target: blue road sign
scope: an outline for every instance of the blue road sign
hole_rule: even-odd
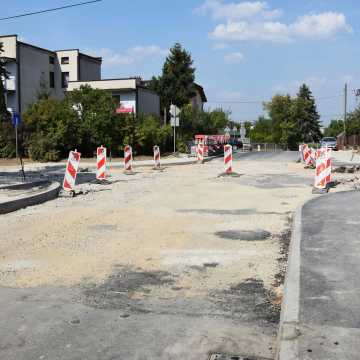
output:
[[[20,114],[16,113],[14,113],[12,120],[13,125],[14,127],[18,127],[21,122],[21,118]]]

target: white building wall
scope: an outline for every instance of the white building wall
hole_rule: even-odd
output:
[[[142,88],[138,88],[138,114],[152,114],[158,117],[160,116],[160,99],[158,95],[151,91],[147,89]]]
[[[58,58],[58,62],[61,70],[61,72],[68,72],[69,74],[69,81],[77,81],[79,80],[78,67],[78,61],[79,51],[77,50],[66,50],[62,51],[57,51],[56,53]],[[62,64],[60,59],[64,57],[69,57],[69,64]]]
[[[3,50],[4,52],[0,55],[7,57],[16,59],[17,57],[16,48],[17,40],[17,36],[15,35],[13,36],[0,36],[0,43],[3,43]]]

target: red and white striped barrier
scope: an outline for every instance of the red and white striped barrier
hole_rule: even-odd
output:
[[[130,145],[126,145],[124,149],[124,167],[125,171],[132,172],[133,168],[133,163],[132,165],[133,159],[132,152],[132,148]]]
[[[106,180],[106,148],[102,146],[97,148],[97,166],[96,179],[99,180]]]
[[[315,181],[314,187],[317,189],[327,189],[329,182],[330,184],[332,180],[331,178],[331,174],[332,166],[330,157],[328,156],[328,152],[324,152],[319,150],[317,152],[316,162]]]
[[[320,157],[324,157],[325,156],[329,158],[331,158],[332,152],[331,148],[325,147],[321,148],[316,151],[316,159]]]
[[[154,157],[154,169],[160,169],[161,167],[161,163],[160,150],[159,146],[155,146],[153,147]]]
[[[232,165],[233,156],[232,155],[232,146],[230,145],[225,145],[224,148],[224,158],[225,172],[226,174],[230,174],[233,172]]]
[[[305,144],[303,146],[303,156],[305,164],[308,167],[314,165],[314,158],[312,153],[312,149],[307,146],[309,145]]]
[[[65,191],[72,192],[74,191],[76,178],[80,162],[81,154],[76,150],[74,151],[70,151],[65,174],[63,182],[63,188]]]
[[[197,160],[199,163],[203,163],[204,159],[204,143],[200,142],[199,142],[197,146]]]

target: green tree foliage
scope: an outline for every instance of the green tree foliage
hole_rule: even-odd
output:
[[[307,87],[304,83],[300,88],[299,92],[296,99],[294,100],[295,114],[294,114],[296,119],[299,133],[300,140],[306,143],[311,142],[315,143],[321,139],[322,135],[320,129],[320,117],[317,111],[315,100],[308,86]]]
[[[56,161],[65,156],[68,151],[78,147],[78,120],[77,115],[74,110],[68,107],[62,102],[52,98],[48,98],[40,100],[29,107],[27,111],[23,114],[24,126],[24,134],[25,136],[24,145],[27,150],[27,155],[35,160]]]
[[[1,120],[8,115],[5,99],[5,90],[4,86],[3,81],[4,80],[8,78],[8,74],[5,67],[5,61],[1,56],[3,52],[3,43],[0,43],[0,121]]]
[[[62,102],[50,97],[44,97],[29,107],[23,115],[24,123],[24,145],[29,156],[35,160],[55,161],[66,157],[69,150],[78,149],[84,157],[92,157],[97,147],[101,145],[106,146],[113,156],[122,156],[124,145],[131,144],[137,152],[142,154],[146,153],[151,154],[153,145],[157,144],[165,151],[166,147],[170,147],[172,134],[170,126],[160,126],[159,119],[151,116],[142,116],[137,119],[134,115],[116,114],[115,109],[115,104],[110,94],[105,91],[91,88],[86,86],[72,92]]]
[[[309,88],[305,84],[300,87],[299,92],[295,98],[292,98],[288,95],[275,95],[270,102],[264,104],[264,107],[268,112],[271,123],[272,138],[273,142],[281,144],[286,148],[297,150],[297,145],[301,142],[314,143],[319,141],[322,136],[320,129],[320,117],[317,111],[315,100]],[[265,124],[262,118],[262,126]]]
[[[272,131],[272,120],[261,116],[255,123],[252,128],[250,132],[250,137],[252,142],[257,143],[273,143],[274,141]]]
[[[293,143],[296,138],[296,122],[294,118],[294,100],[288,95],[275,95],[270,102],[264,104],[264,108],[268,111],[272,124],[272,137],[274,142],[281,144],[286,148],[293,148],[296,144]]]
[[[347,136],[354,135],[360,135],[360,106],[358,106],[353,112],[349,113],[347,118],[346,125],[346,134]]]
[[[162,108],[163,107],[169,108],[171,102],[180,108],[189,103],[192,96],[192,85],[195,79],[195,69],[193,66],[193,61],[190,53],[185,50],[178,42],[170,50],[170,52],[163,66],[161,77],[153,77],[149,86],[160,95]]]
[[[327,128],[325,128],[324,135],[324,136],[329,137],[336,137],[341,133],[344,131],[344,124],[343,120],[332,120]]]

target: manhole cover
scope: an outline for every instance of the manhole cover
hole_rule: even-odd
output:
[[[220,353],[210,354],[209,360],[269,360],[271,359],[266,359],[264,358],[251,356],[243,355],[233,355]]]

